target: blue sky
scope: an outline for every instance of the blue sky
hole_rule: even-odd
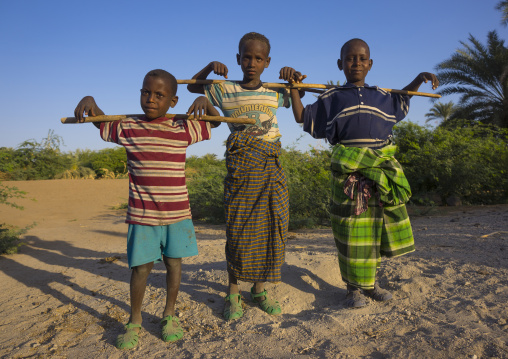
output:
[[[0,119],[2,126],[0,133],[0,147],[15,147],[27,139],[43,139],[50,129],[63,138],[65,145],[61,150],[90,149],[94,150],[114,146],[101,140],[92,124],[64,125],[59,122],[61,117],[72,116],[76,104],[84,95],[92,95],[106,114],[140,113],[139,92],[144,74],[155,67],[171,71],[179,79],[188,79],[212,60],[221,61],[229,67],[229,79],[242,79],[242,74],[236,60],[239,39],[247,32],[256,31],[268,36],[272,46],[270,67],[261,75],[264,82],[277,82],[280,68],[289,65],[307,75],[308,83],[325,83],[330,80],[346,80],[335,64],[341,45],[350,38],[360,37],[369,43],[374,64],[366,83],[387,88],[403,88],[421,71],[433,71],[436,64],[450,57],[471,34],[485,44],[488,31],[497,30],[501,38],[506,39],[508,29],[500,25],[501,13],[494,8],[499,0],[453,0],[401,1],[397,0],[350,2],[336,1],[220,1],[70,1],[0,0]],[[279,109],[277,116],[283,137],[282,146],[296,145],[301,150],[325,143],[312,139],[295,123],[290,109]],[[214,131],[212,140],[189,146],[188,155],[216,154],[222,157],[224,150],[223,143],[229,132],[224,124]],[[408,119],[419,124],[425,124],[424,115],[433,104],[426,98],[413,96]],[[180,100],[174,112],[185,113],[195,97],[180,85],[178,92]],[[308,93],[303,104],[314,102],[316,98]],[[419,89],[425,92],[433,91],[427,83]],[[442,101],[457,100],[445,97]]]

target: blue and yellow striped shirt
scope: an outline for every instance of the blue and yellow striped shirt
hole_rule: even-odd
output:
[[[291,103],[288,93],[285,89],[280,89],[276,91],[259,86],[259,87],[252,89],[243,88],[238,82],[226,81],[218,84],[213,84],[204,86],[205,94],[213,105],[220,108],[225,116],[237,118],[242,117],[252,118],[256,119],[256,125],[232,124],[228,123],[231,132],[242,131],[267,141],[272,142],[278,141],[281,136],[276,116],[277,107],[290,107]]]

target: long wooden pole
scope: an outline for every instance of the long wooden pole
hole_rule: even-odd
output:
[[[211,116],[203,115],[199,120],[207,121],[211,121],[231,123],[248,124],[255,124],[257,120],[250,118],[237,118],[218,116]],[[131,115],[103,115],[91,117],[84,117],[84,122],[108,122],[120,120],[125,119],[131,117],[141,117],[145,115],[139,114],[133,114]],[[195,119],[194,115],[180,114],[166,114],[165,116],[169,118],[175,118],[193,120]],[[65,124],[72,123],[78,123],[76,117],[65,117],[61,118],[61,122]]]
[[[292,84],[286,83],[263,83],[262,86],[266,88],[282,88],[293,89],[291,88],[300,89],[306,91],[319,93],[324,91],[318,91],[314,89],[330,89],[336,87],[336,85],[313,84],[303,83]],[[401,90],[393,89],[383,88],[381,89],[388,92],[414,96],[419,96],[435,98],[441,98],[441,95],[421,92]],[[177,84],[202,84],[200,85],[222,83],[227,80],[202,80],[192,79],[190,80],[177,80]]]

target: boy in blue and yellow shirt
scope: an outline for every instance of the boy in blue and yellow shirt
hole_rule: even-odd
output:
[[[243,79],[239,81],[228,81],[218,84],[187,86],[190,92],[205,94],[211,103],[221,109],[225,116],[255,118],[257,123],[252,125],[228,124],[231,132],[226,145],[226,164],[228,172],[224,184],[224,200],[227,240],[225,249],[229,279],[229,285],[224,312],[225,319],[232,320],[241,318],[243,314],[239,282],[244,281],[253,283],[250,293],[253,301],[257,302],[262,310],[271,315],[282,314],[279,302],[266,294],[265,282],[279,282],[281,278],[281,268],[284,261],[289,219],[289,196],[285,174],[278,159],[281,151],[280,134],[276,113],[278,107],[290,107],[289,95],[285,89],[275,90],[264,88],[260,78],[262,73],[270,64],[270,44],[268,39],[260,33],[251,32],[244,35],[239,42],[237,62],[243,73]],[[212,61],[195,75],[193,79],[205,79],[212,72],[227,79],[228,69],[223,63]]]
[[[360,39],[351,39],[341,47],[341,56],[337,62],[339,69],[345,73],[347,84],[329,90],[319,96],[316,102],[304,108],[297,90],[291,89],[294,116],[297,123],[303,123],[303,129],[315,138],[325,138],[334,146],[331,161],[332,182],[331,215],[332,228],[337,248],[342,279],[347,283],[346,306],[354,308],[366,306],[365,295],[375,300],[384,301],[392,298],[391,293],[379,287],[376,281],[376,273],[382,256],[393,257],[414,251],[414,240],[405,205],[411,195],[410,187],[400,165],[394,157],[396,146],[392,144],[392,127],[408,114],[410,96],[391,93],[365,83],[365,79],[373,64],[367,43]],[[431,81],[434,90],[440,84],[434,74],[422,72],[403,90],[416,91],[423,82]],[[300,73],[282,68],[280,77],[288,81],[299,80]]]

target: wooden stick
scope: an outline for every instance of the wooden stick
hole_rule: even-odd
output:
[[[290,89],[294,88],[299,89],[310,92],[320,93],[321,92],[312,89],[330,89],[338,86],[335,85],[314,84],[302,83],[292,84],[286,83],[263,83],[262,86],[266,88],[285,88]],[[435,98],[441,98],[441,95],[429,93],[410,91],[393,89],[383,88],[381,89],[388,92],[394,93],[413,96],[419,96]],[[177,80],[177,84],[199,84],[203,85],[208,84],[216,84],[225,82],[227,80],[202,80],[193,79],[189,80]]]
[[[257,120],[250,118],[237,118],[218,116],[211,116],[203,115],[200,120],[207,121],[212,121],[232,123],[247,124],[255,124]],[[105,115],[90,117],[84,117],[84,122],[108,122],[120,120],[125,119],[131,117],[140,117],[145,116],[142,114],[134,114],[130,115]],[[194,115],[180,114],[166,114],[165,117],[172,118],[172,117],[182,119],[195,120]],[[78,123],[76,117],[65,117],[61,118],[61,122],[65,124],[70,123]]]

